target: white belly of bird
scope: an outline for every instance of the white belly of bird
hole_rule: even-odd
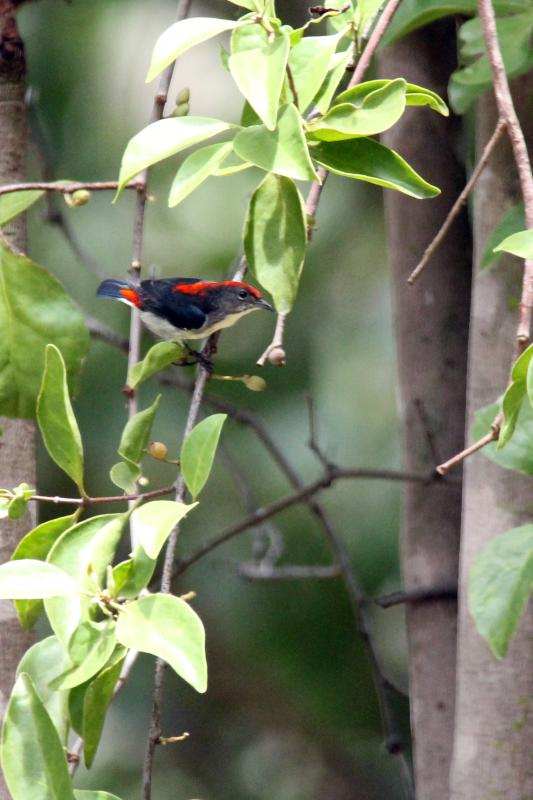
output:
[[[205,327],[195,330],[179,329],[163,318],[150,312],[141,312],[141,318],[143,322],[150,331],[160,338],[166,341],[174,341],[181,342],[182,340],[197,339],[202,339],[219,330],[230,327],[236,323],[239,319],[252,311],[257,309],[251,308],[240,312],[230,314],[210,327]]]

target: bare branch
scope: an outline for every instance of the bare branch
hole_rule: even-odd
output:
[[[171,486],[153,490],[148,492],[131,494],[126,494],[110,496],[92,497],[88,496],[84,498],[71,498],[59,496],[46,496],[34,494],[30,499],[32,501],[71,504],[81,506],[85,506],[102,503],[108,503],[112,502],[145,500],[161,496],[172,493],[176,487]]]
[[[250,581],[274,581],[320,579],[319,580],[337,578],[341,575],[341,568],[337,565],[323,566],[302,566],[298,565],[284,566],[270,566],[263,563],[242,563],[238,565],[238,575]]]
[[[460,464],[465,459],[476,452],[480,450],[492,442],[497,440],[499,435],[499,426],[493,425],[491,431],[479,440],[468,447],[445,462],[436,467],[437,474],[444,476],[452,469]]]
[[[428,602],[433,600],[452,599],[457,599],[457,586],[450,586],[423,588],[423,587],[406,591],[400,591],[374,598],[374,602],[385,609],[402,604]]]
[[[524,203],[526,221],[529,228],[533,228],[533,178],[529,156],[525,139],[513,102],[498,39],[494,11],[491,0],[478,0],[478,10],[488,57],[492,72],[496,102],[500,117],[505,123],[512,147]],[[520,350],[524,349],[530,341],[531,321],[533,310],[533,260],[526,260],[525,263],[520,306],[520,316],[517,332],[517,340]]]
[[[119,185],[117,181],[83,182],[79,181],[57,182],[38,181],[36,182],[31,182],[8,184],[0,186],[0,195],[22,191],[39,190],[64,194],[71,194],[79,190],[84,189],[90,191],[116,191]],[[128,189],[138,190],[140,185],[140,180],[136,179],[127,183],[123,188]]]
[[[412,285],[420,275],[442,243],[452,224],[460,213],[470,194],[482,173],[494,149],[501,137],[505,129],[505,122],[500,118],[492,135],[487,143],[479,160],[469,180],[448,213],[441,227],[426,249],[420,261],[408,278],[408,283]]]
[[[349,89],[360,83],[383,36],[384,35],[401,0],[389,0],[389,2],[381,14],[356,66],[353,74],[348,86]]]

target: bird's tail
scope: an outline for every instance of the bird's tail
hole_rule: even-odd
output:
[[[130,288],[127,282],[112,279],[105,279],[100,285],[96,294],[99,296],[120,299],[124,299],[121,293],[122,290]]]
[[[97,296],[120,300],[138,308],[141,308],[141,301],[138,292],[126,282],[114,279],[105,279],[100,285],[97,291]]]

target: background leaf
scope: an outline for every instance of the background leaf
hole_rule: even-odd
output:
[[[70,663],[66,669],[52,681],[52,687],[60,690],[73,688],[89,680],[105,666],[114,650],[116,642],[114,620],[107,619],[101,622],[83,621],[70,638],[68,649]]]
[[[45,345],[54,343],[61,351],[67,367],[71,389],[75,389],[75,381],[89,346],[89,336],[82,316],[77,307],[67,295],[58,281],[42,268],[24,256],[13,253],[0,238],[0,415],[30,418],[35,416],[36,401],[43,373]]]
[[[490,233],[486,241],[481,266],[482,269],[487,268],[498,259],[500,254],[493,251],[504,239],[512,234],[526,228],[524,205],[522,201],[508,209]]]
[[[5,226],[39,200],[46,192],[39,190],[29,190],[9,193],[0,196],[0,227]]]
[[[152,123],[135,135],[129,142],[123,154],[119,177],[119,188],[117,194],[123,189],[126,183],[146,168],[175,154],[191,146],[228,130],[231,126],[227,123],[215,119],[200,117],[188,116],[186,117],[166,118]]]
[[[110,479],[114,484],[128,494],[135,494],[138,488],[136,483],[141,475],[141,471],[140,468],[132,464],[121,461],[112,466],[109,473]]]
[[[117,622],[117,638],[125,647],[149,653],[166,661],[179,675],[199,692],[205,692],[207,687],[207,666],[205,656],[205,633],[201,620],[186,602],[172,595],[154,594],[129,603],[121,608]]]
[[[32,559],[22,559],[15,561],[11,561],[0,565],[0,599],[29,599],[38,598],[69,597],[79,594],[80,586],[72,577],[57,567],[44,561]]]
[[[195,507],[196,503],[189,505],[180,502],[160,500],[146,503],[133,511],[131,521],[135,529],[136,536],[147,554],[152,559],[157,559],[160,551],[175,526]]]
[[[222,427],[227,417],[227,414],[214,414],[198,423],[184,441],[180,457],[180,465],[183,476],[188,489],[194,500],[198,496],[208,479],[212,466]]]
[[[533,525],[525,525],[508,531],[497,537],[484,547],[471,570],[469,578],[468,595],[470,612],[474,618],[479,633],[486,641],[494,655],[500,658],[506,654],[510,642],[529,599],[533,585]]]
[[[137,413],[129,419],[122,433],[118,449],[118,453],[122,458],[126,462],[133,466],[138,466],[144,455],[144,451],[148,444],[152,427],[160,401],[161,395],[158,394],[152,405],[145,409]]]
[[[58,691],[51,688],[50,684],[70,663],[66,652],[56,636],[48,636],[30,647],[24,654],[17,668],[17,676],[26,672],[30,677],[41,700],[50,715],[62,743],[66,744],[68,729],[68,691]]]
[[[12,561],[23,559],[35,559],[45,561],[51,548],[60,535],[74,524],[77,518],[77,513],[63,517],[60,517],[43,523],[36,527],[22,538],[11,557]],[[29,630],[43,611],[43,605],[41,600],[19,600],[14,602],[20,624],[24,630]]]
[[[117,645],[115,653],[108,664],[86,687],[83,697],[82,723],[80,733],[84,740],[84,758],[87,769],[91,766],[97,751],[104,725],[106,714],[124,663],[125,655],[125,649]]]
[[[495,443],[491,443],[483,448],[481,452],[487,458],[503,468],[515,470],[524,474],[533,474],[533,409],[530,403],[524,401],[521,405],[512,438],[503,449],[498,449]],[[477,411],[475,415],[471,431],[472,442],[487,434],[494,419],[500,408],[500,404],[496,402]]]
[[[192,192],[218,168],[232,150],[232,142],[226,142],[204,147],[196,150],[185,159],[180,166],[171,186],[168,202],[169,207],[175,207]]]
[[[41,388],[37,402],[37,418],[46,448],[50,456],[58,465],[76,484],[82,494],[84,494],[83,477],[83,447],[80,433],[70,400],[64,360],[59,350],[53,345],[48,345],[46,349],[45,366]]]
[[[61,568],[89,590],[96,591],[95,581],[102,585],[108,564],[112,562],[117,545],[127,518],[127,514],[108,514],[94,517],[77,524],[62,535],[52,548],[48,556],[48,562]],[[66,649],[71,636],[81,621],[91,618],[94,607],[87,596],[61,599],[55,598],[45,600],[45,609],[52,628]]]
[[[268,174],[252,196],[245,224],[244,246],[247,259],[252,270],[258,281],[272,296],[278,312],[289,312],[295,299],[306,250],[307,240],[305,209],[302,198],[292,180],[285,177]]]
[[[533,230],[523,230],[506,237],[499,245],[494,248],[495,252],[504,251],[524,259],[533,259]]]
[[[245,161],[252,163],[268,172],[272,172],[296,179],[311,181],[318,179],[312,163],[303,131],[301,118],[299,112],[293,104],[288,104],[281,107],[275,130],[271,132],[265,125],[250,126],[240,131],[234,139],[233,147],[236,153]]]
[[[192,17],[176,22],[164,31],[157,40],[153,52],[150,66],[145,82],[150,82],[170,64],[189,49],[223,32],[247,23],[243,21],[236,21],[218,18],[198,17]]]
[[[74,792],[75,800],[122,800],[118,796],[105,791],[89,790],[83,790],[75,789]]]
[[[282,35],[258,48],[233,51],[228,61],[231,74],[239,89],[259,116],[264,124],[271,130],[275,129],[280,96],[286,73],[286,68],[290,46],[288,36]],[[235,40],[232,36],[232,45]]]
[[[440,190],[426,181],[412,169],[406,161],[394,151],[367,137],[335,142],[320,142],[311,148],[312,158],[330,170],[338,174],[379,185],[383,187],[393,189],[419,199],[431,198],[440,194]]]
[[[30,677],[23,672],[17,679],[7,707],[2,733],[0,752],[4,776],[13,800],[74,800],[65,754],[54,724],[39,697]]]
[[[170,342],[159,342],[152,346],[142,361],[137,363],[132,366],[128,374],[127,382],[131,388],[135,388],[159,371],[185,356],[186,352],[182,346],[176,343]]]

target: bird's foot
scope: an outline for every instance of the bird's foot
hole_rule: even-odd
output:
[[[202,352],[196,351],[191,348],[184,342],[184,346],[187,352],[187,356],[174,363],[178,366],[192,366],[199,363],[210,375],[214,370],[214,366],[212,360]]]

